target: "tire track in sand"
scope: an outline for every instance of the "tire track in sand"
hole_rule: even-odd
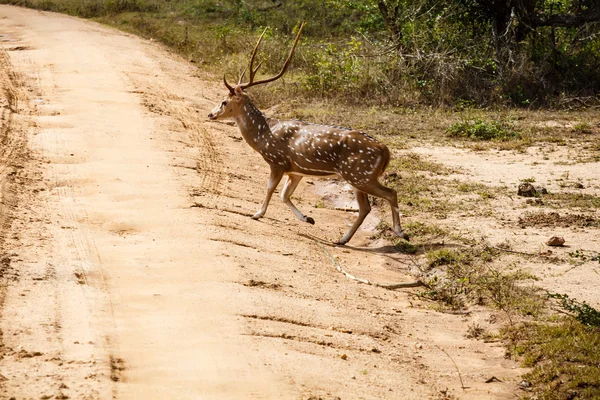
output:
[[[15,209],[9,243],[5,247],[13,250],[10,255],[18,280],[14,279],[7,289],[6,302],[11,314],[3,316],[1,329],[6,335],[3,392],[7,397],[34,396],[64,398],[106,398],[109,386],[100,382],[109,382],[109,357],[104,355],[106,339],[93,333],[92,328],[102,318],[98,308],[102,301],[97,295],[105,292],[77,281],[78,271],[93,263],[94,251],[77,225],[77,209],[66,200],[71,197],[68,186],[61,186],[53,171],[42,174],[39,164],[49,162],[35,151],[25,160],[20,160],[21,184],[19,207]],[[13,53],[11,57],[22,70],[15,73],[5,52],[2,56],[2,71],[14,79],[18,77],[19,87],[12,87],[5,97],[14,104],[9,110],[18,109],[23,130],[11,128],[8,132],[21,132],[22,137],[7,141],[12,145],[3,147],[3,166],[11,166],[25,154],[26,129],[48,121],[58,112],[47,113],[48,99],[54,96],[52,83],[43,88],[38,85],[44,81],[29,54],[33,47],[19,46],[19,53]],[[61,213],[65,218],[60,226],[51,223],[52,212],[46,213],[41,204],[54,192],[63,205]],[[40,139],[52,142],[55,149],[60,147],[60,136],[55,134],[37,136],[34,142]],[[11,37],[11,44],[22,42],[22,38],[15,32]],[[31,382],[22,382],[22,377],[27,377]],[[67,256],[75,248],[74,257]]]
[[[170,115],[161,118],[147,113],[132,87],[131,76],[152,76],[152,90],[164,97],[152,66],[154,59],[139,39],[94,24],[61,15],[0,6],[0,27],[22,38],[24,48],[12,63],[38,86],[29,95],[37,103],[36,130],[30,134],[31,146],[43,174],[45,189],[33,208],[45,218],[22,231],[27,240],[22,243],[21,266],[32,278],[46,275],[48,279],[16,288],[11,297],[15,313],[1,322],[5,332],[35,355],[27,365],[19,358],[8,359],[10,394],[20,397],[48,396],[78,398],[236,398],[286,398],[290,392],[281,377],[267,369],[253,339],[243,335],[243,327],[236,314],[238,306],[247,302],[235,283],[235,272],[227,261],[218,257],[225,245],[210,243],[202,229],[210,215],[199,215],[190,209],[189,187],[198,187],[199,176],[173,166],[180,165],[198,167],[197,144],[207,153],[202,166],[215,173],[202,175],[200,184],[207,193],[219,195],[222,182],[218,148],[201,128],[187,119],[193,108],[188,104],[171,104]],[[194,132],[190,143],[184,146],[172,139],[189,129]],[[36,384],[27,386],[26,370],[35,378]]]

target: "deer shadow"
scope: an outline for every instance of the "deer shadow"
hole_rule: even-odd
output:
[[[347,244],[343,245],[312,235],[303,233],[299,233],[298,235],[316,242],[328,247],[333,248],[346,249],[366,253],[384,255],[382,256],[396,255],[417,256],[422,255],[429,251],[441,249],[465,247],[463,245],[459,244],[439,242],[423,243],[414,245],[411,245],[411,251],[403,251],[402,246],[389,244],[376,247],[361,247],[349,245]]]

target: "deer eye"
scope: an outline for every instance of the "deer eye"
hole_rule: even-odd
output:
[[[228,102],[225,100],[223,100],[221,104],[222,106],[226,106]]]

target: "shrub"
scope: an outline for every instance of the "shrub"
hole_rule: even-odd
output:
[[[548,297],[550,298],[559,300],[560,307],[585,326],[600,328],[600,311],[590,306],[585,302],[580,302],[574,299],[569,298],[567,294],[548,293]]]
[[[584,134],[588,134],[592,133],[592,129],[590,124],[584,122],[576,124],[572,127],[572,131],[576,133]]]
[[[449,126],[446,131],[448,136],[454,138],[461,138],[473,140],[494,140],[505,141],[513,139],[519,139],[521,136],[509,123],[505,122],[495,121],[487,122],[480,119],[476,119],[474,120],[465,120],[457,122]]]

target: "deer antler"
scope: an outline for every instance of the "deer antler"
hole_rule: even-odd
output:
[[[256,73],[262,64],[262,60],[261,63],[260,61],[256,69],[253,69],[253,65],[256,54],[264,36],[267,31],[268,28],[265,28],[259,38],[252,53],[248,68],[250,71],[250,83],[253,82]],[[241,85],[241,81],[245,73],[246,69],[245,68],[244,72],[240,78],[238,85]]]
[[[227,87],[231,94],[234,94],[234,89],[231,85],[230,86],[226,80],[226,76],[224,74],[223,81],[224,83],[226,87]]]
[[[256,68],[252,67],[259,47],[265,34],[267,29],[265,29],[259,38],[250,58],[249,67],[245,69],[239,79],[237,86],[243,90],[256,85],[268,83],[276,80],[282,77],[286,71],[299,41],[305,22],[302,22],[296,37],[292,48],[280,72],[273,77],[261,80],[255,82],[254,79],[256,74],[262,63],[262,61],[259,62]],[[249,82],[242,84],[241,82],[247,70],[249,70]],[[227,83],[225,76],[224,77],[224,84],[229,89],[230,93],[234,93],[234,88]]]

